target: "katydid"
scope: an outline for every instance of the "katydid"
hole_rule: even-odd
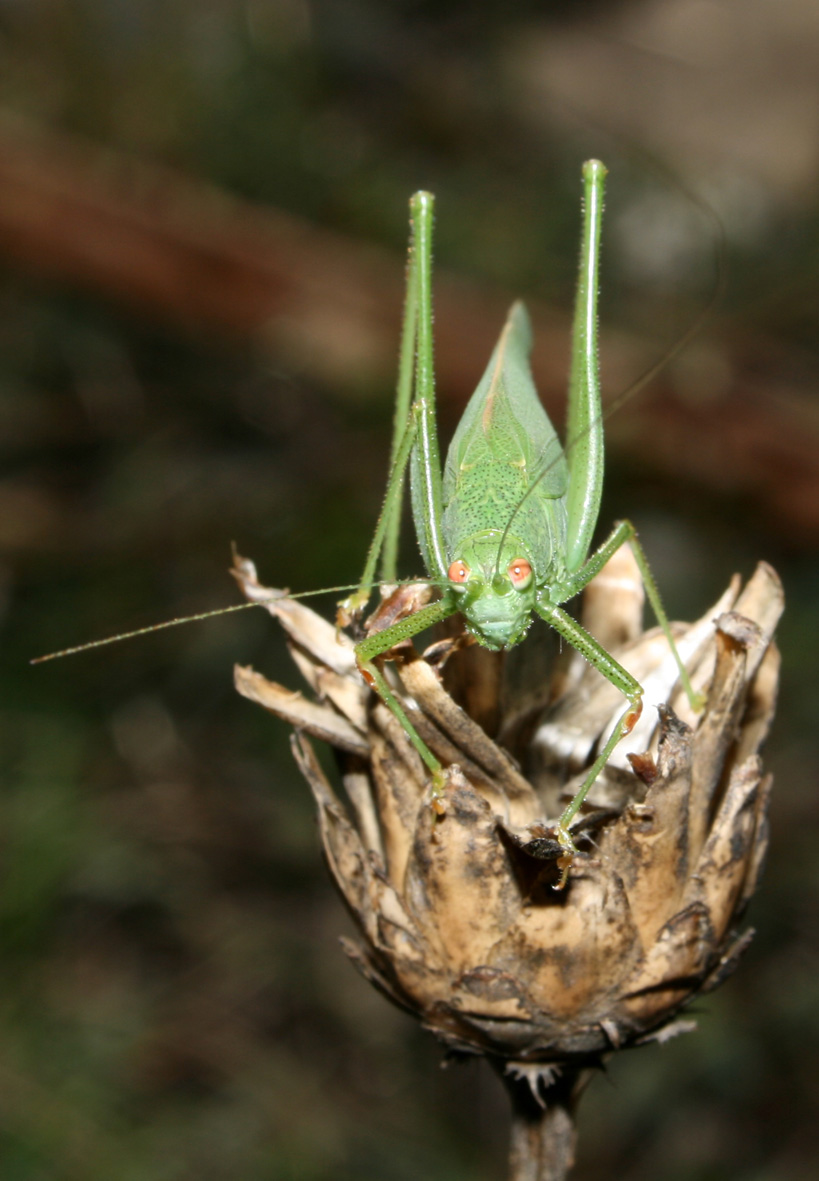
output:
[[[653,609],[674,654],[683,687],[695,709],[702,706],[675,647],[668,620],[633,524],[623,520],[589,557],[589,550],[599,511],[603,476],[603,420],[597,358],[597,303],[601,228],[606,168],[593,159],[583,166],[584,220],[574,323],[565,452],[538,398],[530,371],[531,329],[524,305],[514,303],[486,370],[453,436],[442,474],[438,449],[433,366],[431,278],[433,195],[418,191],[410,201],[412,228],[390,476],[382,510],[357,593],[341,604],[340,618],[346,622],[366,606],[380,557],[382,581],[394,582],[398,532],[406,470],[410,469],[412,511],[419,546],[438,599],[357,643],[356,656],[361,673],[394,714],[431,774],[431,802],[438,812],[445,811],[446,771],[413,726],[379,666],[379,660],[398,644],[459,612],[475,642],[495,651],[520,642],[537,613],[623,694],[627,706],[557,825],[563,885],[575,850],[569,826],[618,742],[633,728],[642,710],[642,686],[562,607],[589,583],[623,542],[630,541]]]
[[[603,476],[603,420],[597,358],[597,302],[601,227],[606,168],[594,159],[583,165],[584,219],[572,347],[565,451],[538,398],[530,371],[531,327],[523,304],[513,305],[486,370],[457,427],[442,473],[438,448],[433,367],[431,289],[433,196],[418,191],[410,201],[412,230],[389,480],[383,506],[357,591],[340,605],[339,622],[348,623],[367,605],[380,561],[381,583],[394,583],[405,472],[409,466],[414,523],[430,586],[440,597],[357,643],[355,651],[361,673],[394,714],[431,774],[431,802],[439,813],[445,810],[447,775],[439,760],[422,740],[377,663],[400,643],[459,612],[474,640],[493,651],[511,647],[521,641],[537,613],[623,694],[628,705],[557,824],[563,885],[575,850],[569,827],[618,742],[634,727],[642,708],[642,686],[561,606],[589,583],[624,541],[630,541],[653,609],[674,655],[684,689],[694,709],[702,706],[677,651],[659,593],[632,524],[623,520],[589,557],[589,550],[599,511]],[[262,604],[255,602],[204,613],[66,649],[37,659],[48,660],[177,624]],[[674,355],[700,326],[700,317],[665,356]]]

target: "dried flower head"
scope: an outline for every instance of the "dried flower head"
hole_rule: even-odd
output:
[[[517,653],[491,654],[454,636],[436,642],[421,656],[408,646],[387,666],[422,738],[453,772],[444,816],[429,808],[425,769],[393,715],[366,689],[357,672],[351,640],[296,601],[259,587],[251,563],[239,563],[236,574],[250,598],[274,596],[267,606],[287,630],[291,653],[317,700],[281,688],[249,669],[237,669],[237,688],[296,727],[293,749],[317,803],[323,848],[331,872],[362,934],[360,942],[344,941],[348,954],[364,975],[397,1004],[413,1012],[452,1051],[484,1053],[512,1079],[524,1079],[535,1099],[553,1082],[553,1069],[578,1071],[609,1051],[680,1031],[679,1012],[693,997],[716,986],[732,971],[751,934],[736,928],[756,885],[765,851],[770,777],[763,776],[758,753],[774,713],[779,657],[771,638],[783,605],[781,586],[771,567],[761,564],[743,590],[735,578],[717,604],[696,624],[674,626],[679,648],[697,687],[708,690],[704,714],[694,716],[676,686],[677,672],[662,632],[641,632],[642,588],[629,550],[624,546],[585,593],[583,622],[645,687],[644,716],[597,781],[573,832],[580,847],[565,891],[557,892],[553,822],[623,706],[619,694],[596,672],[571,655],[546,677],[513,667]],[[340,751],[347,807],[328,783],[309,745],[307,734],[324,738]],[[529,637],[518,651],[538,661],[538,645]]]

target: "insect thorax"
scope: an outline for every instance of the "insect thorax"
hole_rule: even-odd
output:
[[[459,557],[471,564],[463,552],[465,545],[478,543],[481,562],[487,579],[498,570],[503,571],[512,559],[523,556],[531,563],[538,586],[553,581],[558,572],[555,568],[566,548],[566,509],[563,497],[553,498],[526,494],[530,486],[525,472],[511,465],[485,464],[461,471],[449,498],[446,486],[442,530],[449,562]],[[499,552],[500,541],[505,533],[503,552]]]

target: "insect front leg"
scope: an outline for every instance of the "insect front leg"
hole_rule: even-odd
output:
[[[439,814],[444,812],[445,773],[441,763],[421,738],[376,662],[378,658],[404,640],[410,639],[424,630],[455,613],[456,608],[445,598],[415,612],[410,616],[371,636],[357,644],[355,650],[358,667],[367,683],[375,690],[402,726],[409,740],[430,772],[432,781],[432,805]]]
[[[558,606],[538,602],[536,609],[539,615],[564,638],[591,664],[626,697],[628,704],[598,756],[592,765],[584,781],[560,817],[557,827],[557,836],[564,855],[558,859],[558,865],[562,872],[557,888],[562,889],[565,885],[574,855],[577,851],[568,827],[581,807],[590,789],[621,739],[631,732],[642,712],[642,687],[585,629]]]

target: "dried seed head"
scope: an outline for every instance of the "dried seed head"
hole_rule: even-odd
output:
[[[291,653],[318,701],[275,686],[251,670],[237,669],[237,688],[295,726],[294,753],[316,799],[324,851],[329,868],[362,934],[345,949],[364,975],[397,1004],[409,1009],[453,1051],[484,1053],[523,1072],[550,1064],[584,1065],[611,1050],[690,1027],[676,1019],[681,1007],[728,976],[751,937],[736,928],[756,884],[765,852],[770,778],[763,776],[758,752],[773,718],[779,665],[772,635],[783,606],[780,581],[764,563],[741,592],[736,578],[716,606],[694,625],[677,625],[678,645],[696,686],[709,692],[705,713],[694,716],[676,687],[677,672],[661,632],[641,632],[642,590],[625,547],[587,591],[584,621],[646,689],[643,718],[596,782],[574,832],[580,847],[566,891],[555,892],[557,849],[551,827],[622,706],[620,695],[594,670],[575,660],[511,693],[503,656],[466,646],[457,638],[437,642],[423,657],[402,651],[390,674],[422,738],[450,770],[447,813],[440,818],[429,808],[425,768],[391,713],[366,689],[356,670],[352,642],[302,605],[279,595],[268,604],[288,632]],[[329,786],[305,735],[321,737],[340,750],[347,807]],[[250,597],[262,594],[251,563],[239,563],[236,574]],[[538,660],[537,644],[528,638],[520,652]]]

